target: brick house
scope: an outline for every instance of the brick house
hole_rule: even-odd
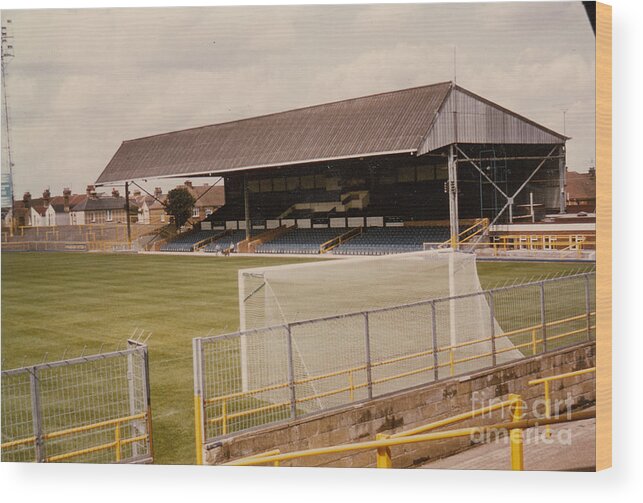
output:
[[[104,196],[97,193],[93,185],[88,185],[85,198],[70,210],[70,221],[71,225],[113,224],[122,224],[127,223],[125,198],[120,195],[118,189],[112,189],[112,196]],[[136,223],[138,214],[138,207],[134,202],[130,201],[130,222]]]

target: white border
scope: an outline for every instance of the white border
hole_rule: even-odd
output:
[[[641,195],[643,180],[640,158],[640,124],[643,82],[641,78],[640,49],[643,45],[643,32],[640,25],[643,13],[640,0],[612,0],[614,28],[614,277],[614,468],[598,474],[532,473],[392,470],[310,469],[219,468],[172,466],[25,465],[17,464],[0,464],[0,491],[4,501],[86,502],[122,502],[135,500],[150,502],[198,502],[210,499],[225,501],[325,501],[405,503],[409,501],[492,502],[508,499],[519,502],[574,501],[592,502],[633,501],[640,496],[642,436],[638,427],[642,416],[639,368],[643,347],[639,321],[641,267],[640,254],[642,244],[631,230],[639,227],[641,220]],[[159,6],[178,5],[179,1],[123,0],[99,1],[56,1],[56,6],[72,7],[103,6]],[[43,1],[17,0],[2,0],[1,8],[52,7]],[[322,0],[301,0],[297,2],[281,0],[279,4],[328,3]],[[189,5],[213,5],[214,1],[190,0]],[[255,0],[251,4],[277,3]],[[361,0],[352,3],[369,3]]]

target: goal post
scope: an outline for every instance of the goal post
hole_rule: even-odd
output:
[[[432,351],[434,344],[430,328],[435,324],[437,348],[461,345],[456,351],[439,355],[440,378],[448,376],[448,358],[465,361],[469,355],[491,353],[491,343],[475,343],[471,341],[502,335],[501,327],[494,320],[490,324],[490,307],[482,290],[477,273],[475,255],[444,249],[375,257],[365,257],[239,270],[240,346],[243,391],[264,387],[269,365],[286,365],[283,348],[290,347],[295,381],[306,382],[306,396],[323,396],[300,405],[308,411],[335,406],[338,398],[324,395],[334,386],[342,388],[338,378],[317,378],[353,366],[357,369],[355,377],[362,371],[366,358],[365,337],[369,338],[368,358],[376,362],[399,358],[401,363],[388,367],[375,365],[374,376],[382,382],[377,388],[379,393],[398,388],[402,381],[393,382],[392,373],[409,374],[403,381],[408,386],[427,382],[427,372],[420,372],[421,366],[429,367],[436,362],[428,353],[421,359],[405,359],[404,355]],[[502,360],[510,360],[518,356],[507,339],[497,341]],[[290,328],[281,335],[258,336],[250,332],[278,326]],[[458,363],[450,371],[465,372],[473,363]],[[433,306],[433,314],[429,302],[436,299],[444,299]],[[488,362],[476,361],[476,365],[492,363]],[[288,346],[283,340],[287,331]],[[365,312],[369,319],[365,328]]]

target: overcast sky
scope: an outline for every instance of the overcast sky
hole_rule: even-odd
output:
[[[453,47],[457,46],[457,82],[462,86],[557,131],[563,133],[563,110],[567,110],[568,164],[571,170],[585,171],[594,158],[594,37],[581,2],[561,3],[530,3],[174,8],[3,11],[2,23],[9,19],[15,55],[6,69],[16,198],[28,190],[38,196],[48,186],[56,195],[68,186],[79,193],[100,174],[123,140],[180,129],[226,121],[347,98],[450,80],[454,76]]]

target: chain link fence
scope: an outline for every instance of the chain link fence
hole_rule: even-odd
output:
[[[297,322],[273,327],[193,339],[197,462],[202,458],[203,448],[221,436],[361,401],[458,375],[463,375],[592,339],[595,335],[595,272],[576,275],[410,304]]]
[[[1,397],[2,437],[1,449],[2,461],[17,462],[54,462],[121,463],[151,462],[153,457],[152,443],[148,359],[147,347],[135,341],[128,341],[128,348],[124,350],[2,371]]]

